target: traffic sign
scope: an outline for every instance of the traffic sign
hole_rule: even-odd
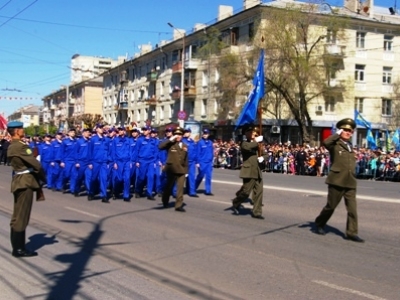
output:
[[[182,110],[178,112],[178,119],[181,120],[185,120],[187,116],[186,112]]]

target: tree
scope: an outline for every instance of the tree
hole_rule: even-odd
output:
[[[325,39],[329,28],[338,39],[344,39],[344,21],[338,17],[330,15],[322,15],[318,13],[318,5],[311,4],[293,5],[285,9],[273,8],[264,11],[263,21],[258,24],[259,30],[255,42],[257,46],[266,50],[265,64],[267,68],[265,75],[268,92],[282,97],[290,110],[299,127],[300,134],[304,143],[310,142],[312,138],[312,119],[309,112],[309,102],[324,96],[327,91],[327,75],[334,64],[328,60],[322,61]]]
[[[95,114],[95,115],[88,113],[84,114],[83,114],[77,117],[77,120],[83,122],[84,124],[84,128],[94,128],[96,124],[101,123],[101,124],[105,124],[105,123],[102,116],[99,114]]]

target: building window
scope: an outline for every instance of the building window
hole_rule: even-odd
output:
[[[160,112],[160,120],[163,120],[164,118],[164,106],[161,106],[160,109],[159,114]]]
[[[252,40],[254,36],[254,23],[250,23],[248,26],[248,36],[249,40]]]
[[[334,31],[330,29],[329,30],[328,28],[327,33],[326,39],[327,43],[332,44],[337,44],[337,31]]]
[[[357,64],[355,68],[355,81],[360,82],[364,82],[365,80],[365,75],[364,77],[365,69],[365,65],[359,65]]]
[[[201,114],[202,116],[206,116],[207,114],[207,99],[203,99],[202,101],[201,110]]]
[[[364,99],[365,98],[355,98],[355,108],[354,106],[355,110],[356,110],[360,113],[363,113]]]
[[[336,102],[334,97],[329,97],[329,98],[325,100],[325,112],[335,112],[335,102]]]
[[[203,71],[202,74],[202,85],[203,87],[207,87],[209,83],[209,79],[208,74],[206,71]]]
[[[384,35],[384,46],[383,44],[384,51],[392,51],[393,37],[394,36]]]
[[[392,70],[392,68],[390,67],[383,67],[383,72],[382,83],[385,84],[391,84]]]
[[[357,32],[356,35],[356,48],[363,49],[365,48],[365,39],[366,33],[364,32]]]
[[[391,116],[392,114],[392,100],[390,99],[382,99],[382,115],[387,116]]]
[[[174,106],[172,103],[170,106],[170,111],[169,109],[170,115],[169,113],[169,118],[172,118],[174,111]]]

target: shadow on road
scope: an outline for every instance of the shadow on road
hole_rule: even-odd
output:
[[[58,240],[56,239],[57,233],[49,237],[47,237],[47,234],[43,233],[39,233],[29,237],[29,241],[26,245],[27,249],[31,250],[32,251],[36,251],[43,247],[43,246],[50,245],[57,243],[58,243]]]
[[[335,227],[329,226],[330,225],[325,225],[324,229],[327,234],[330,233],[332,233],[343,238],[345,238],[345,234],[341,231]],[[302,228],[309,228],[310,231],[314,233],[316,233],[316,227],[315,223],[310,221],[311,222],[304,223],[297,227]]]

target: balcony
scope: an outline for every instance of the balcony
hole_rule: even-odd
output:
[[[382,87],[382,93],[393,93],[393,85],[389,84],[383,84]]]
[[[200,63],[200,60],[198,59],[192,59],[194,58],[186,60],[185,61],[185,69],[192,69],[196,70],[198,67]]]
[[[331,44],[326,44],[325,47],[325,51],[324,56],[327,56],[331,58],[342,59],[345,57],[345,51],[346,47],[345,45]]]
[[[146,104],[148,104],[150,106],[156,106],[158,100],[154,94],[152,97],[148,97],[146,100]]]
[[[118,110],[128,110],[128,102],[120,102],[119,105],[117,105]]]
[[[70,98],[69,100],[69,104],[75,104],[75,98]]]
[[[53,110],[57,109],[57,106],[55,104],[51,104],[50,107],[51,110]]]
[[[151,71],[153,72],[149,72],[147,75],[147,80],[151,82],[153,82],[157,80],[158,78],[158,72],[156,71]]]
[[[179,73],[182,71],[182,64],[179,60],[178,62],[175,62],[172,66],[172,74]]]
[[[184,92],[184,97],[188,98],[192,98],[196,97],[197,93],[196,92],[196,88],[192,86],[190,87],[185,87]]]
[[[239,50],[239,46],[235,45],[231,45],[227,47],[225,47],[225,48],[221,50],[221,54],[223,55],[230,54],[236,54],[238,55],[240,51]]]
[[[326,93],[341,93],[345,91],[346,90],[345,85],[345,81],[343,80],[339,80],[335,78],[331,79],[329,79],[326,88]]]

